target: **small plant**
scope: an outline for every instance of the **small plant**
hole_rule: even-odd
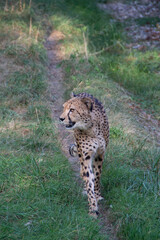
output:
[[[122,129],[115,127],[111,127],[110,130],[110,138],[114,138],[114,139],[124,136],[124,133]]]

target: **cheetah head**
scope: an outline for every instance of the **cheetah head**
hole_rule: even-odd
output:
[[[87,130],[92,124],[91,118],[91,114],[93,106],[91,99],[86,97],[82,98],[78,97],[74,97],[72,98],[66,102],[65,102],[63,106],[64,108],[63,112],[60,117],[60,121],[65,125],[67,129],[74,129]]]

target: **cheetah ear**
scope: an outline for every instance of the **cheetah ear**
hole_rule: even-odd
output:
[[[90,98],[85,97],[80,100],[86,105],[88,109],[92,112],[93,108],[93,104]]]
[[[76,97],[76,93],[75,95],[72,91],[70,95],[71,98]]]

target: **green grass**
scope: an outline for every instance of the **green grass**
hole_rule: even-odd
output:
[[[108,72],[108,75],[122,86],[123,86],[129,90],[134,94],[134,98],[137,102],[141,104],[141,107],[145,108],[149,112],[154,114],[158,119],[160,112],[160,107],[159,100],[160,90],[159,69],[160,71],[159,59],[160,59],[158,51],[155,50],[143,52],[133,51],[124,55],[112,56],[108,57],[102,57],[102,70],[104,73]]]
[[[66,1],[64,9],[58,7],[54,13],[51,13],[51,23],[55,25],[57,29],[63,32],[65,37],[62,41],[66,55],[66,59],[62,64],[65,71],[66,99],[68,99],[71,91],[76,93],[85,91],[90,93],[97,97],[104,105],[109,116],[110,128],[110,141],[103,170],[102,181],[103,196],[106,198],[107,206],[111,211],[111,218],[117,230],[117,234],[121,239],[136,240],[158,240],[160,237],[159,233],[160,223],[159,215],[160,211],[160,203],[159,192],[160,188],[159,173],[159,167],[160,153],[158,148],[152,142],[151,138],[130,110],[128,102],[141,101],[141,106],[147,109],[148,112],[154,111],[155,116],[159,117],[159,53],[155,50],[148,50],[144,52],[140,52],[137,50],[129,50],[125,49],[125,40],[122,33],[122,26],[120,26],[109,16],[105,16],[93,7],[94,15],[90,14],[91,8],[90,1],[77,1],[76,7],[72,5],[72,1]],[[88,61],[84,45],[84,31],[88,48]],[[129,95],[119,86],[123,86],[134,94]],[[90,37],[95,34],[95,39]],[[109,35],[108,29],[112,31]],[[97,15],[99,21],[97,24]],[[102,38],[98,36],[102,34]],[[107,52],[104,51],[107,47]],[[101,54],[98,52],[102,50]]]
[[[70,0],[52,1],[33,1],[32,9],[28,9],[28,1],[22,12],[19,11],[19,5],[13,2],[15,9],[11,14],[11,5],[8,12],[4,12],[5,0],[1,4],[1,9],[0,56],[0,68],[2,72],[0,86],[0,149],[1,153],[0,160],[1,181],[0,216],[0,239],[8,239],[82,239],[108,239],[108,236],[102,236],[97,222],[88,216],[87,200],[81,196],[81,189],[75,180],[67,160],[62,154],[57,143],[57,139],[46,94],[47,81],[46,70],[47,59],[45,50],[42,43],[46,32],[52,26],[64,34],[64,38],[61,42],[64,48],[66,59],[62,64],[65,73],[66,99],[69,98],[70,91],[79,92],[85,91],[92,94],[102,101],[109,116],[110,126],[110,141],[103,170],[102,181],[102,188],[103,194],[111,211],[111,218],[117,230],[117,234],[121,239],[136,240],[159,240],[159,222],[160,204],[159,193],[160,189],[159,176],[159,165],[160,153],[158,148],[152,144],[152,140],[148,134],[138,122],[128,107],[127,102],[141,99],[143,105],[150,111],[155,111],[155,117],[159,115],[159,90],[158,86],[159,62],[159,53],[153,49],[143,52],[125,50],[125,38],[122,31],[124,27],[109,16],[104,15],[97,9],[94,1],[74,1]],[[116,82],[130,90],[135,95],[128,95]],[[30,18],[32,17],[32,30],[29,35]],[[87,44],[87,53],[84,45],[84,40]],[[4,62],[6,71],[4,71]]]
[[[87,213],[87,204],[85,199],[81,196],[81,188],[78,188],[68,163],[57,146],[56,139],[51,122],[45,122],[45,124],[38,124],[32,126],[28,126],[32,134],[28,137],[23,138],[15,134],[15,130],[9,134],[4,134],[1,137],[1,155],[0,159],[1,171],[1,205],[0,209],[1,213],[1,239],[38,239],[66,239],[105,239],[99,235],[99,228],[96,222],[91,219]]]
[[[159,215],[160,207],[159,209],[160,200],[158,195],[159,193],[159,168],[158,166],[160,158],[160,154],[156,149],[147,147],[139,149],[139,146],[135,147],[128,146],[127,141],[121,138],[116,140],[111,140],[110,148],[107,154],[107,158],[103,172],[102,183],[104,193],[106,198],[114,213],[114,220],[118,222],[119,226],[119,236],[123,237],[126,239],[159,239]],[[119,142],[123,142],[120,145]],[[109,165],[107,162],[108,159]]]
[[[8,7],[8,11],[4,11],[5,1],[0,4],[1,27],[0,37],[1,41],[0,46],[0,68],[2,72],[0,79],[0,177],[0,239],[48,239],[53,239],[57,240],[62,239],[97,239],[97,240],[109,238],[100,233],[100,227],[97,221],[88,216],[88,212],[87,199],[82,196],[82,189],[76,182],[74,175],[68,162],[61,152],[56,133],[57,132],[51,118],[51,111],[48,100],[47,91],[47,62],[46,51],[43,45],[44,38],[48,28],[49,24],[46,14],[45,6],[40,3],[33,2],[33,6],[29,10],[27,1],[23,11],[19,11],[19,1],[15,1]],[[30,35],[29,33],[30,17],[32,16],[32,30]],[[11,5],[15,7],[11,13]]]
[[[54,14],[50,13],[51,15],[50,19],[52,24],[65,35],[63,42],[65,46],[65,51],[67,56],[73,55],[80,55],[84,56],[84,34],[86,39],[88,47],[88,52],[94,52],[115,44],[123,38],[121,30],[123,29],[120,23],[116,22],[113,23],[111,16],[105,15],[101,11],[97,9],[95,1],[82,1],[78,0],[76,5],[72,0],[68,1],[61,1],[59,6],[58,4],[54,6],[56,10]],[[61,6],[65,6],[64,8]]]

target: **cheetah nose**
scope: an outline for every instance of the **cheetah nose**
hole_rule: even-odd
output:
[[[61,118],[60,116],[59,120],[62,122],[66,119],[65,118]]]

